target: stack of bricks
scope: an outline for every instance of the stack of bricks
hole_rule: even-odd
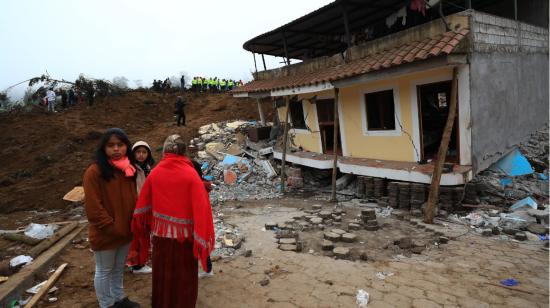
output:
[[[374,178],[374,198],[377,199],[378,199],[384,196],[385,194],[385,183],[384,179],[380,178]]]
[[[398,193],[399,191],[398,182],[389,182],[388,185],[388,196],[389,200],[388,201],[388,205],[393,208],[398,208]]]
[[[358,178],[357,176],[356,187],[356,196],[361,199],[363,199],[366,197],[365,192],[365,177],[359,176]]]
[[[469,204],[477,204],[479,203],[479,199],[477,193],[476,185],[472,183],[468,183],[467,185],[466,183],[465,190],[464,203]]]
[[[441,186],[439,192],[439,208],[442,209],[447,210],[451,210],[453,207],[454,199],[453,194],[454,190],[453,187]]]
[[[399,209],[406,210],[410,210],[410,198],[411,200],[410,191],[410,183],[406,183],[404,182],[402,183],[398,183],[399,191]]]
[[[410,189],[410,205],[411,209],[419,209],[421,208],[423,203],[426,201],[426,197],[425,193],[426,189],[424,185],[422,184],[412,183]]]
[[[361,218],[365,225],[365,229],[368,231],[375,231],[379,229],[379,226],[376,217],[376,213],[374,209],[362,209],[361,212]]]
[[[368,200],[368,198],[373,198],[374,196],[374,179],[371,177],[365,177],[364,181],[365,185],[365,196]]]
[[[294,188],[303,188],[304,186],[304,181],[302,175],[301,169],[299,168],[290,167],[286,173],[287,173],[288,177],[287,181],[287,185]]]

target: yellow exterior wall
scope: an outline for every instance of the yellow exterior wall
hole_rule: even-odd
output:
[[[321,137],[319,131],[318,123],[316,114],[316,106],[310,103],[309,99],[316,95],[318,99],[323,98],[333,98],[333,91],[331,90],[303,95],[299,95],[297,99],[302,100],[304,111],[304,116],[306,119],[306,124],[310,130],[290,130],[289,133],[292,136],[293,140],[297,147],[301,146],[304,150],[312,152],[322,153]],[[278,115],[281,122],[285,122],[286,108],[285,106],[278,108]],[[290,114],[288,118],[291,118]]]
[[[345,88],[340,88],[340,133],[343,140],[344,156],[385,160],[406,161],[415,162],[414,151],[411,139],[414,139],[413,132],[413,123],[412,104],[416,102],[416,98],[413,102],[411,90],[414,82],[418,80],[449,76],[452,72],[452,68],[445,67],[428,71],[411,74],[386,80],[376,81]],[[363,125],[364,109],[360,106],[363,102],[362,96],[365,92],[389,89],[393,87],[398,91],[399,107],[398,117],[403,128],[410,136],[405,133],[401,133],[395,136],[377,136],[365,135]],[[321,153],[322,151],[315,106],[310,104],[308,100],[303,100],[307,125],[314,132],[308,132],[303,130],[291,131],[294,135],[295,146],[301,146],[304,150]],[[333,90],[298,96],[301,99],[310,98],[317,94],[318,98],[333,98]],[[278,109],[280,120],[284,122],[286,109],[284,106]],[[399,123],[396,123],[396,129],[400,130]],[[415,114],[416,122],[419,115]]]
[[[340,104],[343,127],[340,128],[346,141],[347,156],[365,158],[415,162],[413,145],[411,139],[414,139],[413,132],[413,117],[411,108],[413,102],[416,104],[416,99],[412,101],[411,94],[412,85],[415,80],[432,78],[439,76],[448,76],[452,70],[451,68],[441,68],[434,70],[411,74],[393,79],[377,81],[346,88],[340,88]],[[387,89],[394,86],[398,91],[399,105],[400,112],[398,115],[403,128],[411,137],[409,137],[406,133],[402,133],[398,136],[368,136],[364,134],[362,118],[365,116],[361,108],[362,98],[365,92],[374,91],[381,89]],[[396,129],[400,130],[399,123],[396,123]],[[418,117],[417,113],[413,116]]]

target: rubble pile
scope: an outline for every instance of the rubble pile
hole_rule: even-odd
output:
[[[216,240],[214,249],[211,255],[213,259],[214,258],[220,258],[227,257],[235,255],[237,251],[241,248],[242,244],[245,240],[244,236],[238,227],[224,222],[223,218],[223,214],[218,213],[218,217],[214,219],[214,225],[216,236]]]
[[[189,150],[201,164],[204,179],[213,182],[213,189],[210,193],[210,199],[213,207],[227,200],[268,199],[280,197],[280,181],[274,167],[270,156],[274,142],[262,141],[254,143],[247,140],[246,130],[257,125],[256,121],[226,121],[228,122],[213,123],[200,127],[198,137],[191,140]]]

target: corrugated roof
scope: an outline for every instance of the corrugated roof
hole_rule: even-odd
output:
[[[313,85],[324,82],[330,82],[396,66],[423,60],[433,57],[451,54],[468,33],[470,29],[463,29],[458,32],[450,31],[442,34],[435,37],[409,43],[387,50],[344,64],[308,73],[301,73],[290,76],[267,80],[255,80],[233,91],[234,93],[251,92],[262,92],[297,87]]]

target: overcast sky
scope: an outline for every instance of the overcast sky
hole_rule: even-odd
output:
[[[75,80],[81,72],[90,77],[111,79],[116,76],[124,76],[131,81],[142,80],[144,85],[156,78],[164,78],[184,72],[190,76],[200,75],[250,80],[254,65],[252,54],[241,47],[245,41],[291,21],[331,2],[330,0],[279,0],[275,1],[233,0],[226,1],[214,0],[155,0],[1,0],[0,6],[0,91],[17,82],[48,72],[52,77]],[[281,58],[266,57],[268,69],[280,65]],[[263,65],[258,55],[258,68]]]

